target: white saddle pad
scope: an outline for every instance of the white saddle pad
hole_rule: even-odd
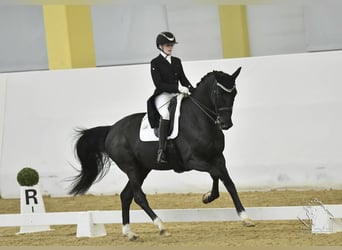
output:
[[[152,129],[148,120],[147,114],[143,117],[140,128],[140,133],[139,133],[141,142],[142,141],[157,141],[160,139],[155,135],[153,127]],[[174,116],[173,128],[172,129],[171,135],[168,136],[168,139],[173,139],[177,137],[179,129],[179,123],[180,109],[183,96],[184,95],[180,94],[177,97],[177,101],[176,108]]]

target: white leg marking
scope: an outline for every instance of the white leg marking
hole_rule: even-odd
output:
[[[245,211],[243,211],[239,213],[239,215],[242,220],[243,226],[248,227],[254,227],[255,225],[255,224],[249,217]]]
[[[165,236],[170,236],[170,234],[165,228],[160,218],[157,217],[153,222],[154,225],[157,226],[160,232],[160,235]]]
[[[122,231],[123,235],[127,235],[130,231],[131,232],[130,224],[127,224],[122,226]]]
[[[161,231],[165,229],[162,222],[160,218],[157,217],[153,222],[153,224],[157,227],[159,227],[157,228]]]
[[[239,215],[242,220],[249,219],[249,217],[245,211],[243,211],[239,213]]]
[[[122,230],[123,235],[128,237],[130,241],[131,240],[136,240],[138,237],[138,235],[133,232],[130,227],[130,224],[125,224],[127,225],[123,225]]]

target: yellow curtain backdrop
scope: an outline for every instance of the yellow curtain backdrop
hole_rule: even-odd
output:
[[[224,58],[246,57],[250,55],[249,44],[248,29],[246,13],[246,7],[243,5],[219,5],[219,11],[221,34],[223,54]]]
[[[44,5],[43,8],[48,56],[49,69],[63,69],[89,67],[95,67],[96,65],[95,53],[93,36],[91,15],[90,6],[84,5]]]

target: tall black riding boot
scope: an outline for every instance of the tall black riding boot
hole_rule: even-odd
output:
[[[160,122],[159,129],[159,144],[157,158],[157,163],[161,164],[165,164],[168,163],[166,157],[166,153],[167,137],[168,137],[170,121],[162,119]]]

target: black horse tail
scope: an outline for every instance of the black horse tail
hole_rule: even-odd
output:
[[[96,182],[101,180],[107,173],[109,169],[110,165],[110,160],[108,156],[105,151],[105,140],[111,126],[104,126],[102,127],[97,127],[89,129],[81,130],[77,130],[78,138],[75,145],[75,153],[81,165],[81,170],[78,170],[79,174],[72,178],[72,188],[69,192],[69,194],[78,195],[83,194],[88,191],[92,184]]]

